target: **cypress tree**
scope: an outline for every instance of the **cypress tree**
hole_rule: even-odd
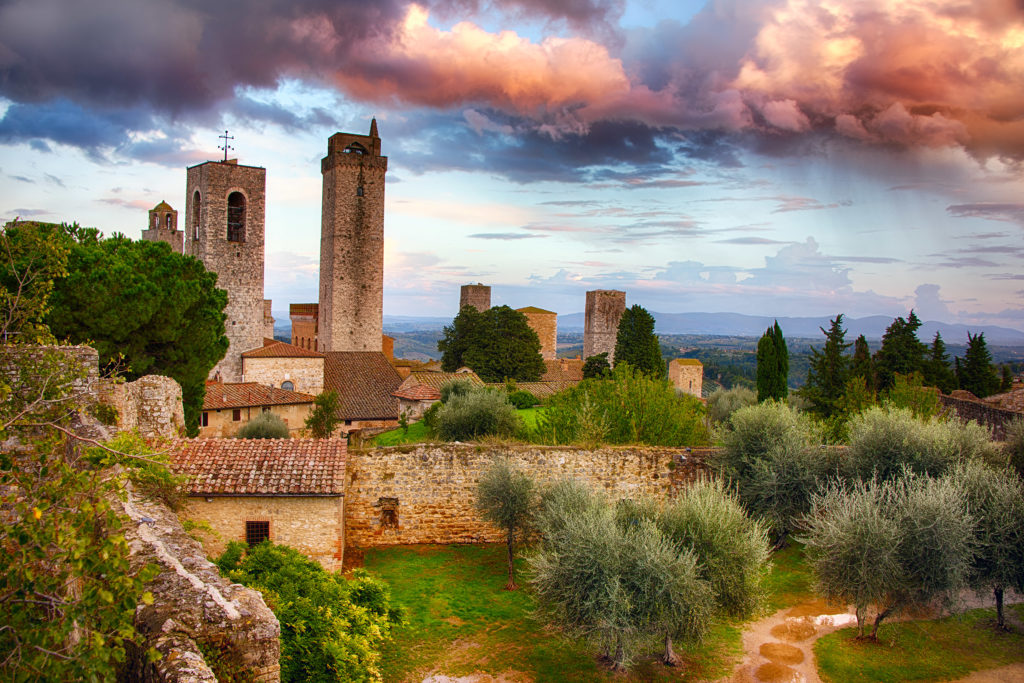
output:
[[[854,347],[854,352],[852,361],[851,376],[864,379],[864,387],[873,392],[875,387],[874,366],[868,342],[863,334],[855,340]]]
[[[875,355],[876,387],[878,391],[888,390],[895,384],[895,374],[909,375],[915,372],[923,372],[927,347],[917,339],[917,330],[921,326],[921,322],[912,309],[907,319],[898,316],[887,329],[882,339],[882,346]]]
[[[616,366],[623,362],[648,375],[657,378],[666,377],[666,365],[662,357],[658,336],[654,334],[655,320],[648,311],[639,305],[634,305],[623,312],[619,322],[614,357],[614,362]]]
[[[788,350],[780,327],[776,320],[774,326],[768,328],[759,341],[757,351],[756,383],[759,403],[771,399],[785,399],[788,394]]]
[[[1000,384],[999,380],[984,338],[984,332],[972,336],[968,331],[968,343],[961,369],[960,388],[969,391],[979,398],[984,398],[997,392]]]
[[[850,374],[850,359],[843,352],[852,345],[845,342],[845,331],[842,327],[843,314],[839,314],[831,322],[830,329],[826,332],[823,328],[819,328],[826,337],[825,345],[820,351],[812,346],[807,381],[799,394],[810,402],[812,412],[820,417],[827,418],[838,412]]]
[[[956,386],[956,379],[950,364],[945,345],[940,333],[937,331],[933,340],[929,355],[924,367],[924,381],[927,385],[939,388],[944,393],[949,394]]]

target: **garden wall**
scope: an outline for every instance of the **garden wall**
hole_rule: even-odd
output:
[[[576,478],[619,499],[647,495],[664,499],[705,471],[708,449],[677,449],[653,447],[605,447],[594,450],[578,448],[522,445],[500,446],[480,446],[460,444],[423,444],[348,452],[345,506],[346,545],[358,547],[419,543],[468,543],[501,541],[501,535],[491,526],[482,522],[473,507],[478,480],[495,457],[504,455],[541,485],[565,478]]]
[[[940,394],[940,402],[948,408],[952,408],[962,420],[973,420],[991,429],[995,440],[999,441],[1006,440],[1005,428],[1012,420],[1024,417],[1021,413],[992,406],[982,402],[956,398]]]

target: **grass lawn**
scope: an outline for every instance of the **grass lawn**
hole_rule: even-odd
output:
[[[771,559],[773,567],[765,583],[767,598],[766,611],[770,614],[784,608],[817,598],[813,591],[813,579],[809,567],[806,563],[802,544],[791,541],[786,547],[772,554]]]
[[[856,640],[856,628],[841,629],[815,642],[814,649],[823,681],[850,683],[889,681],[940,681],[961,678],[974,671],[992,668],[1024,660],[1024,633],[997,633],[994,629],[995,609],[980,609],[934,621],[913,621],[887,624],[883,621],[877,643]],[[1008,606],[1020,619],[1024,619],[1024,605]]]
[[[412,546],[370,549],[365,552],[364,567],[390,584],[394,601],[407,606],[409,625],[397,630],[393,641],[383,650],[382,667],[385,682],[420,681],[433,671],[455,677],[478,671],[495,675],[508,671],[521,672],[539,683],[567,681],[669,681],[713,679],[728,674],[741,652],[741,625],[737,622],[719,622],[701,645],[687,647],[677,643],[676,652],[686,660],[682,670],[663,667],[653,655],[637,663],[627,675],[613,675],[597,662],[593,652],[585,643],[567,640],[548,630],[531,616],[536,606],[527,587],[513,592],[503,591],[507,575],[503,545],[453,546]],[[522,578],[526,562],[516,563]]]
[[[377,435],[372,441],[372,445],[381,447],[428,442],[436,439],[429,435],[422,420],[409,425],[408,434],[403,433],[401,427]],[[531,430],[536,427],[537,417],[544,408],[530,408],[517,411],[523,422],[526,429]]]

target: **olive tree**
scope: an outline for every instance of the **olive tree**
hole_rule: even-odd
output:
[[[477,490],[476,507],[484,519],[492,523],[504,532],[506,538],[508,569],[508,580],[505,590],[515,590],[517,586],[514,579],[514,545],[517,534],[522,534],[526,529],[535,495],[533,482],[528,475],[514,468],[507,458],[497,458],[485,471],[478,484]]]

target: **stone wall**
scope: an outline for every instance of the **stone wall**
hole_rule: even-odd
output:
[[[276,543],[288,545],[317,561],[328,571],[340,570],[343,560],[344,544],[343,499],[338,496],[218,496],[214,497],[190,497],[185,516],[194,520],[203,520],[209,523],[214,534],[200,532],[206,552],[212,556],[220,555],[230,541],[245,541],[245,521],[270,521],[270,539]]]
[[[315,395],[323,392],[324,358],[288,357],[255,357],[253,358],[243,358],[244,381],[280,388],[285,380],[293,382],[293,391]]]
[[[346,474],[345,535],[348,545],[358,547],[414,543],[464,543],[501,541],[500,534],[491,526],[481,522],[474,508],[475,489],[481,475],[496,455],[505,455],[542,485],[564,478],[577,478],[617,498],[647,495],[663,498],[670,495],[705,470],[706,452],[699,449],[606,447],[595,450],[566,447],[521,446],[491,447],[457,444],[426,444],[349,451]]]
[[[185,429],[181,387],[173,378],[155,375],[147,375],[133,382],[100,381],[98,388],[99,402],[117,409],[117,431],[138,431],[143,437],[160,437],[173,438],[179,436]]]
[[[993,434],[993,439],[1000,441],[1006,438],[1005,428],[1008,423],[1015,419],[1023,419],[1024,415],[1018,412],[998,408],[987,404],[979,400],[975,401],[957,398],[940,394],[939,398],[943,405],[953,410],[962,420],[973,420],[990,428]]]
[[[619,322],[625,309],[625,292],[616,290],[594,290],[586,292],[584,340],[583,345],[583,359],[602,353],[608,353],[609,364],[613,364],[615,346]]]

